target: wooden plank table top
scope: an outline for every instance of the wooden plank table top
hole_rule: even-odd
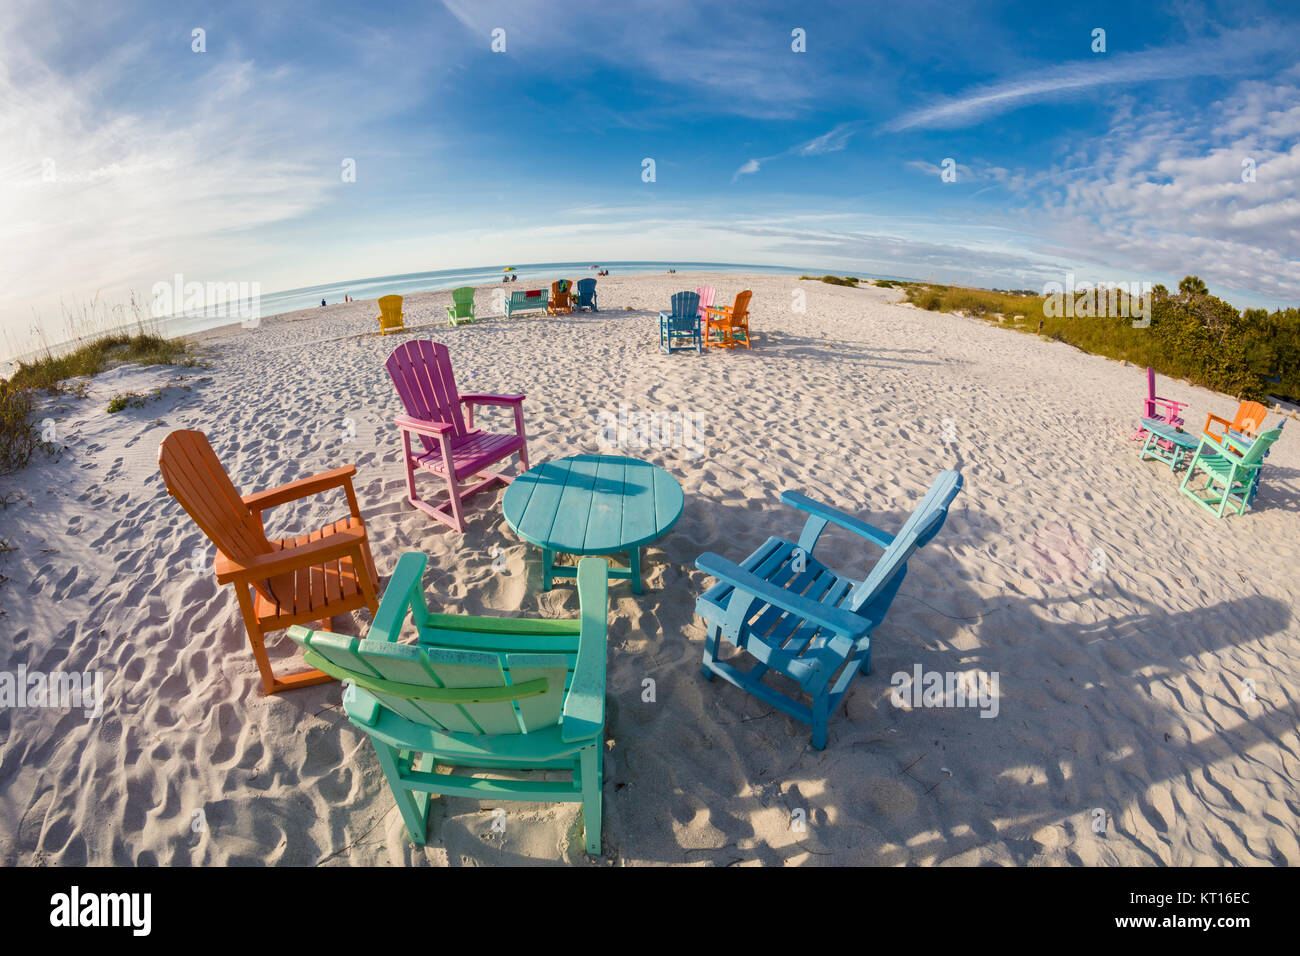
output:
[[[1163,462],[1173,471],[1179,466],[1187,453],[1197,448],[1200,443],[1199,437],[1189,432],[1179,430],[1166,422],[1144,417],[1141,421],[1143,427],[1149,432],[1140,456],[1141,460],[1151,457]],[[1168,447],[1161,447],[1161,441],[1170,443]]]
[[[1199,436],[1190,432],[1179,430],[1165,422],[1155,419],[1145,417],[1141,419],[1143,427],[1163,439],[1174,442],[1184,448],[1195,449],[1199,444]]]
[[[581,455],[545,462],[516,477],[504,495],[502,506],[507,523],[522,539],[543,549],[543,589],[549,589],[552,576],[573,576],[574,568],[552,566],[555,552],[594,556],[629,551],[629,569],[611,568],[611,576],[631,578],[634,592],[640,593],[639,549],[669,531],[683,512],[684,495],[678,482],[662,468],[638,459],[606,455]]]

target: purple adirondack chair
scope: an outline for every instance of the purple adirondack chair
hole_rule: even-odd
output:
[[[1147,367],[1148,385],[1148,395],[1144,402],[1143,417],[1163,421],[1175,426],[1184,424],[1180,414],[1189,404],[1183,403],[1156,396],[1155,391],[1155,374],[1153,368]],[[1139,425],[1130,440],[1144,439],[1147,434],[1147,430]]]
[[[458,394],[447,346],[430,341],[410,341],[395,348],[385,363],[408,414],[393,419],[402,432],[407,477],[408,499],[413,506],[460,532],[465,532],[463,500],[496,482],[509,483],[513,478],[496,472],[484,472],[485,468],[518,452],[523,472],[529,467],[522,411],[524,395]],[[473,427],[474,405],[514,407],[515,434],[488,433]],[[417,496],[414,471],[419,468],[447,480],[448,500],[435,506]],[[463,482],[478,476],[482,480],[462,489]],[[412,449],[411,434],[418,436],[421,447]]]

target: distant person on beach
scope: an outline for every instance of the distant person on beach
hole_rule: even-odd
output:
[[[326,301],[323,297],[321,304],[322,308],[326,306]]]

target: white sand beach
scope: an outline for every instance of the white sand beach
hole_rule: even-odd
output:
[[[781,276],[676,275],[600,277],[598,315],[491,317],[448,329],[449,291],[405,297],[408,333],[379,337],[374,300],[311,309],[203,335],[203,367],[120,368],[89,380],[87,395],[44,400],[63,454],[37,457],[3,485],[0,648],[8,670],[104,673],[102,714],[46,708],[0,709],[0,863],[29,864],[801,865],[996,864],[1251,865],[1300,863],[1300,624],[1296,618],[1300,548],[1300,422],[1289,422],[1271,453],[1253,510],[1216,521],[1178,492],[1178,479],[1130,440],[1146,388],[1145,370],[979,321],[898,305],[895,290],[846,288]],[[561,617],[578,614],[572,584],[539,589],[540,554],[506,526],[497,489],[472,499],[465,535],[436,523],[406,503],[401,436],[391,421],[402,409],[383,362],[398,343],[422,336],[448,345],[462,392],[522,392],[532,462],[600,450],[601,413],[701,413],[700,443],[623,449],[667,469],[685,489],[685,509],[674,529],[645,549],[645,594],[610,582],[603,858],[585,855],[578,804],[505,804],[504,830],[493,829],[493,804],[449,797],[434,801],[426,847],[412,845],[368,739],[343,716],[339,683],[264,696],[233,589],[214,582],[211,544],[162,485],[157,445],[173,429],[201,429],[244,494],[350,463],[382,586],[405,551],[427,552],[426,593],[436,611]],[[693,605],[712,580],[693,564],[707,550],[738,562],[772,534],[795,539],[804,517],[777,499],[794,488],[894,532],[941,469],[960,469],[965,483],[940,534],[918,553],[873,646],[873,665],[832,718],[826,750],[811,748],[809,729],[732,686],[700,676],[704,631]],[[657,315],[676,290],[715,285],[721,304],[750,288],[754,348],[667,355],[658,350]],[[891,675],[921,669],[997,674],[997,716],[972,708],[895,707]],[[268,513],[268,534],[301,533],[347,512],[338,492]],[[1189,428],[1237,408],[1234,398],[1162,378],[1159,393],[1188,403]],[[880,551],[832,529],[817,550],[828,565],[861,578]],[[159,390],[157,398],[111,416],[104,408],[115,393]],[[269,641],[277,668],[297,663],[300,651],[282,632]],[[479,424],[508,430],[509,410],[484,409]],[[364,635],[369,615],[361,611],[335,629]],[[483,286],[477,308],[490,313],[494,286]]]

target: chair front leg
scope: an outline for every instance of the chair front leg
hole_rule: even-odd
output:
[[[241,581],[236,581],[233,585],[236,591],[248,638],[264,687],[264,693],[270,694],[275,692],[276,679],[271,669],[264,642],[264,635],[256,617],[254,603],[249,586]]]
[[[358,576],[360,588],[373,618],[378,609],[377,584],[378,579],[368,539],[355,546],[355,559],[358,563]]]
[[[399,761],[402,759],[399,751],[382,741],[372,736],[371,740],[375,748],[379,763],[388,781],[409,836],[417,845],[425,845],[427,841],[428,812],[432,795],[414,792],[402,779]]]
[[[463,534],[466,529],[465,518],[458,482],[455,473],[450,437],[444,432],[439,435],[448,488],[450,506],[454,519],[454,528]]]
[[[583,748],[579,756],[579,771],[581,778],[582,802],[587,854],[594,856],[600,856],[602,848],[601,834],[602,830],[602,801],[603,754],[599,744]]]
[[[523,440],[519,450],[520,460],[522,467],[522,471],[528,471],[530,467],[528,458],[527,441],[523,418],[522,406],[522,402],[517,402],[514,407],[516,434]]]
[[[406,465],[408,500],[414,503],[417,499],[415,484],[415,474],[410,437],[410,432],[405,429],[401,429],[404,448],[404,458]]]

